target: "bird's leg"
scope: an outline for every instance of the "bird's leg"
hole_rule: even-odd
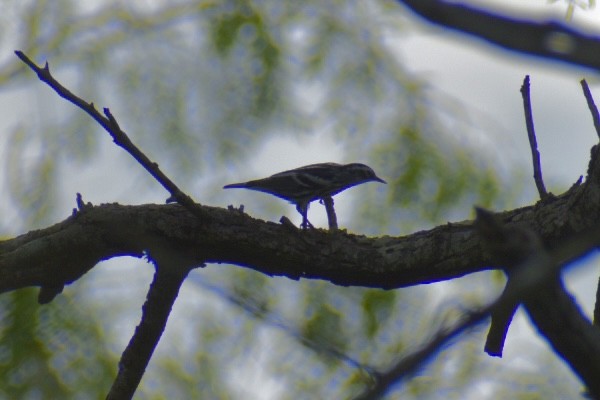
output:
[[[308,221],[307,217],[308,207],[308,203],[306,204],[297,204],[296,208],[299,213],[301,214],[302,218],[301,228],[304,229],[310,228],[314,228],[314,226]]]

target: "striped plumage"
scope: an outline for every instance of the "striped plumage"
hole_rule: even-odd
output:
[[[374,181],[386,183],[383,179],[379,178],[371,168],[363,164],[355,163],[343,165],[334,163],[320,163],[302,167],[278,173],[266,178],[227,185],[223,188],[242,188],[269,193],[295,204],[298,211],[303,216],[302,227],[310,226],[307,217],[308,206],[310,202],[329,196],[333,196],[342,191],[356,185],[367,182]]]

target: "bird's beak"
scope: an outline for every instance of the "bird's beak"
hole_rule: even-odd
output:
[[[388,183],[384,180],[376,176],[375,176],[373,180],[379,182],[386,184]]]

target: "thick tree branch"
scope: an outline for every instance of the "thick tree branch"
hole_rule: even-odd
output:
[[[132,398],[141,380],[152,355],[165,328],[170,312],[178,294],[179,290],[191,267],[187,267],[188,262],[182,257],[180,252],[165,249],[159,257],[151,255],[156,267],[155,275],[142,310],[143,314],[141,321],[123,354],[119,363],[119,372],[107,396],[107,400],[119,400]]]
[[[487,11],[449,1],[439,0],[398,0],[420,16],[432,23],[461,32],[469,34],[506,49],[570,63],[595,69],[600,69],[600,42],[599,37],[585,34],[560,23],[554,22],[540,22],[515,19],[491,13]]]
[[[54,286],[75,281],[99,261],[124,255],[140,256],[166,240],[179,246],[199,262],[230,263],[251,268],[269,275],[287,276],[292,279],[307,278],[328,280],[335,284],[374,287],[389,289],[450,279],[474,272],[497,267],[488,252],[482,251],[481,242],[471,222],[451,223],[407,236],[371,238],[339,232],[335,235],[316,229],[304,232],[287,229],[284,225],[262,222],[236,211],[202,206],[203,212],[210,217],[203,221],[190,217],[190,213],[178,205],[163,205],[125,206],[111,204],[88,208],[51,227],[26,234],[0,243],[0,292],[31,286],[49,285]],[[573,235],[600,223],[600,183],[598,178],[600,165],[594,146],[587,181],[583,184],[576,184],[564,194],[532,206],[499,213],[498,218],[508,227],[526,225],[538,234],[546,247],[551,248]]]
[[[600,352],[600,331],[586,319],[572,297],[566,291],[560,279],[557,278],[548,282],[530,294],[524,302],[525,309],[540,333],[545,337],[555,350],[581,379],[595,399],[600,398]]]
[[[595,129],[599,138],[600,138],[600,115],[594,100],[590,89],[585,79],[580,81],[584,95],[590,111]],[[594,309],[593,318],[593,324],[598,327],[600,327],[600,278],[598,284],[596,295],[596,301]]]
[[[494,311],[491,315],[491,321],[490,326],[484,347],[484,351],[491,356],[502,357],[505,342],[509,327],[518,308],[518,303],[513,304],[507,304],[494,310]]]
[[[582,381],[593,398],[600,398],[600,381],[597,377],[600,373],[600,330],[593,326],[580,309],[571,295],[567,292],[562,283],[559,271],[561,266],[555,262],[561,258],[552,252],[541,251],[532,262],[522,271],[520,266],[518,271],[511,276],[508,289],[518,293],[519,289],[523,293],[522,301],[526,311],[541,335],[545,337],[556,352]],[[566,253],[579,250],[580,244],[574,242],[580,238],[574,237],[558,250]],[[588,240],[594,240],[596,248],[600,242],[600,230],[596,229],[589,232]],[[528,291],[523,289],[528,286]]]
[[[564,265],[555,261],[573,259],[585,249],[600,245],[600,228],[594,227],[565,241],[557,248],[550,251],[545,250],[536,234],[525,226],[505,227],[493,214],[478,208],[476,225],[486,248],[496,258],[509,265],[509,279],[505,289],[498,299],[484,307],[466,314],[454,326],[441,328],[428,343],[401,359],[386,371],[372,373],[375,382],[354,400],[379,399],[395,384],[408,377],[440,351],[447,342],[469,328],[484,321],[488,315],[510,315],[507,319],[501,318],[500,327],[505,321],[507,329],[515,306],[522,302],[535,325],[556,351],[582,380],[595,399],[600,397],[600,382],[597,378],[600,368],[600,331],[590,323],[564,288],[560,280],[560,270]]]
[[[600,381],[596,378],[600,372],[600,333],[582,313],[572,297],[568,294],[562,284],[560,272],[563,265],[562,260],[571,259],[586,249],[600,245],[600,228],[593,227],[583,233],[571,237],[554,249],[547,251],[542,244],[537,235],[526,226],[509,228],[502,225],[492,214],[478,210],[477,225],[484,240],[484,244],[493,257],[505,265],[508,276],[508,281],[502,296],[513,301],[507,301],[492,310],[492,318],[496,317],[500,319],[500,329],[507,329],[515,309],[519,302],[523,303],[530,317],[540,332],[550,343],[555,350],[582,380],[594,398],[600,397]],[[498,342],[491,342],[492,347],[496,344],[501,355],[504,337]],[[490,338],[488,334],[487,352]],[[495,333],[490,329],[490,335]]]
[[[482,238],[484,247],[491,255],[497,264],[503,265],[503,269],[508,279],[502,295],[508,297],[509,293],[522,273],[518,267],[531,258],[545,251],[539,237],[525,225],[519,226],[505,227],[493,214],[482,209],[477,209],[476,227]],[[520,298],[515,298],[513,303],[506,302],[492,310],[491,317],[491,322],[484,349],[489,355],[501,357],[508,328],[519,305]]]

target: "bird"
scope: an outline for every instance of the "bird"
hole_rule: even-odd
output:
[[[265,178],[244,182],[225,185],[223,189],[236,188],[242,188],[267,193],[288,201],[295,205],[302,218],[301,228],[305,229],[312,226],[308,220],[307,216],[309,204],[314,201],[333,196],[351,187],[368,182],[374,182],[387,183],[377,176],[371,167],[360,163],[341,164],[333,163],[318,163],[280,172]]]

